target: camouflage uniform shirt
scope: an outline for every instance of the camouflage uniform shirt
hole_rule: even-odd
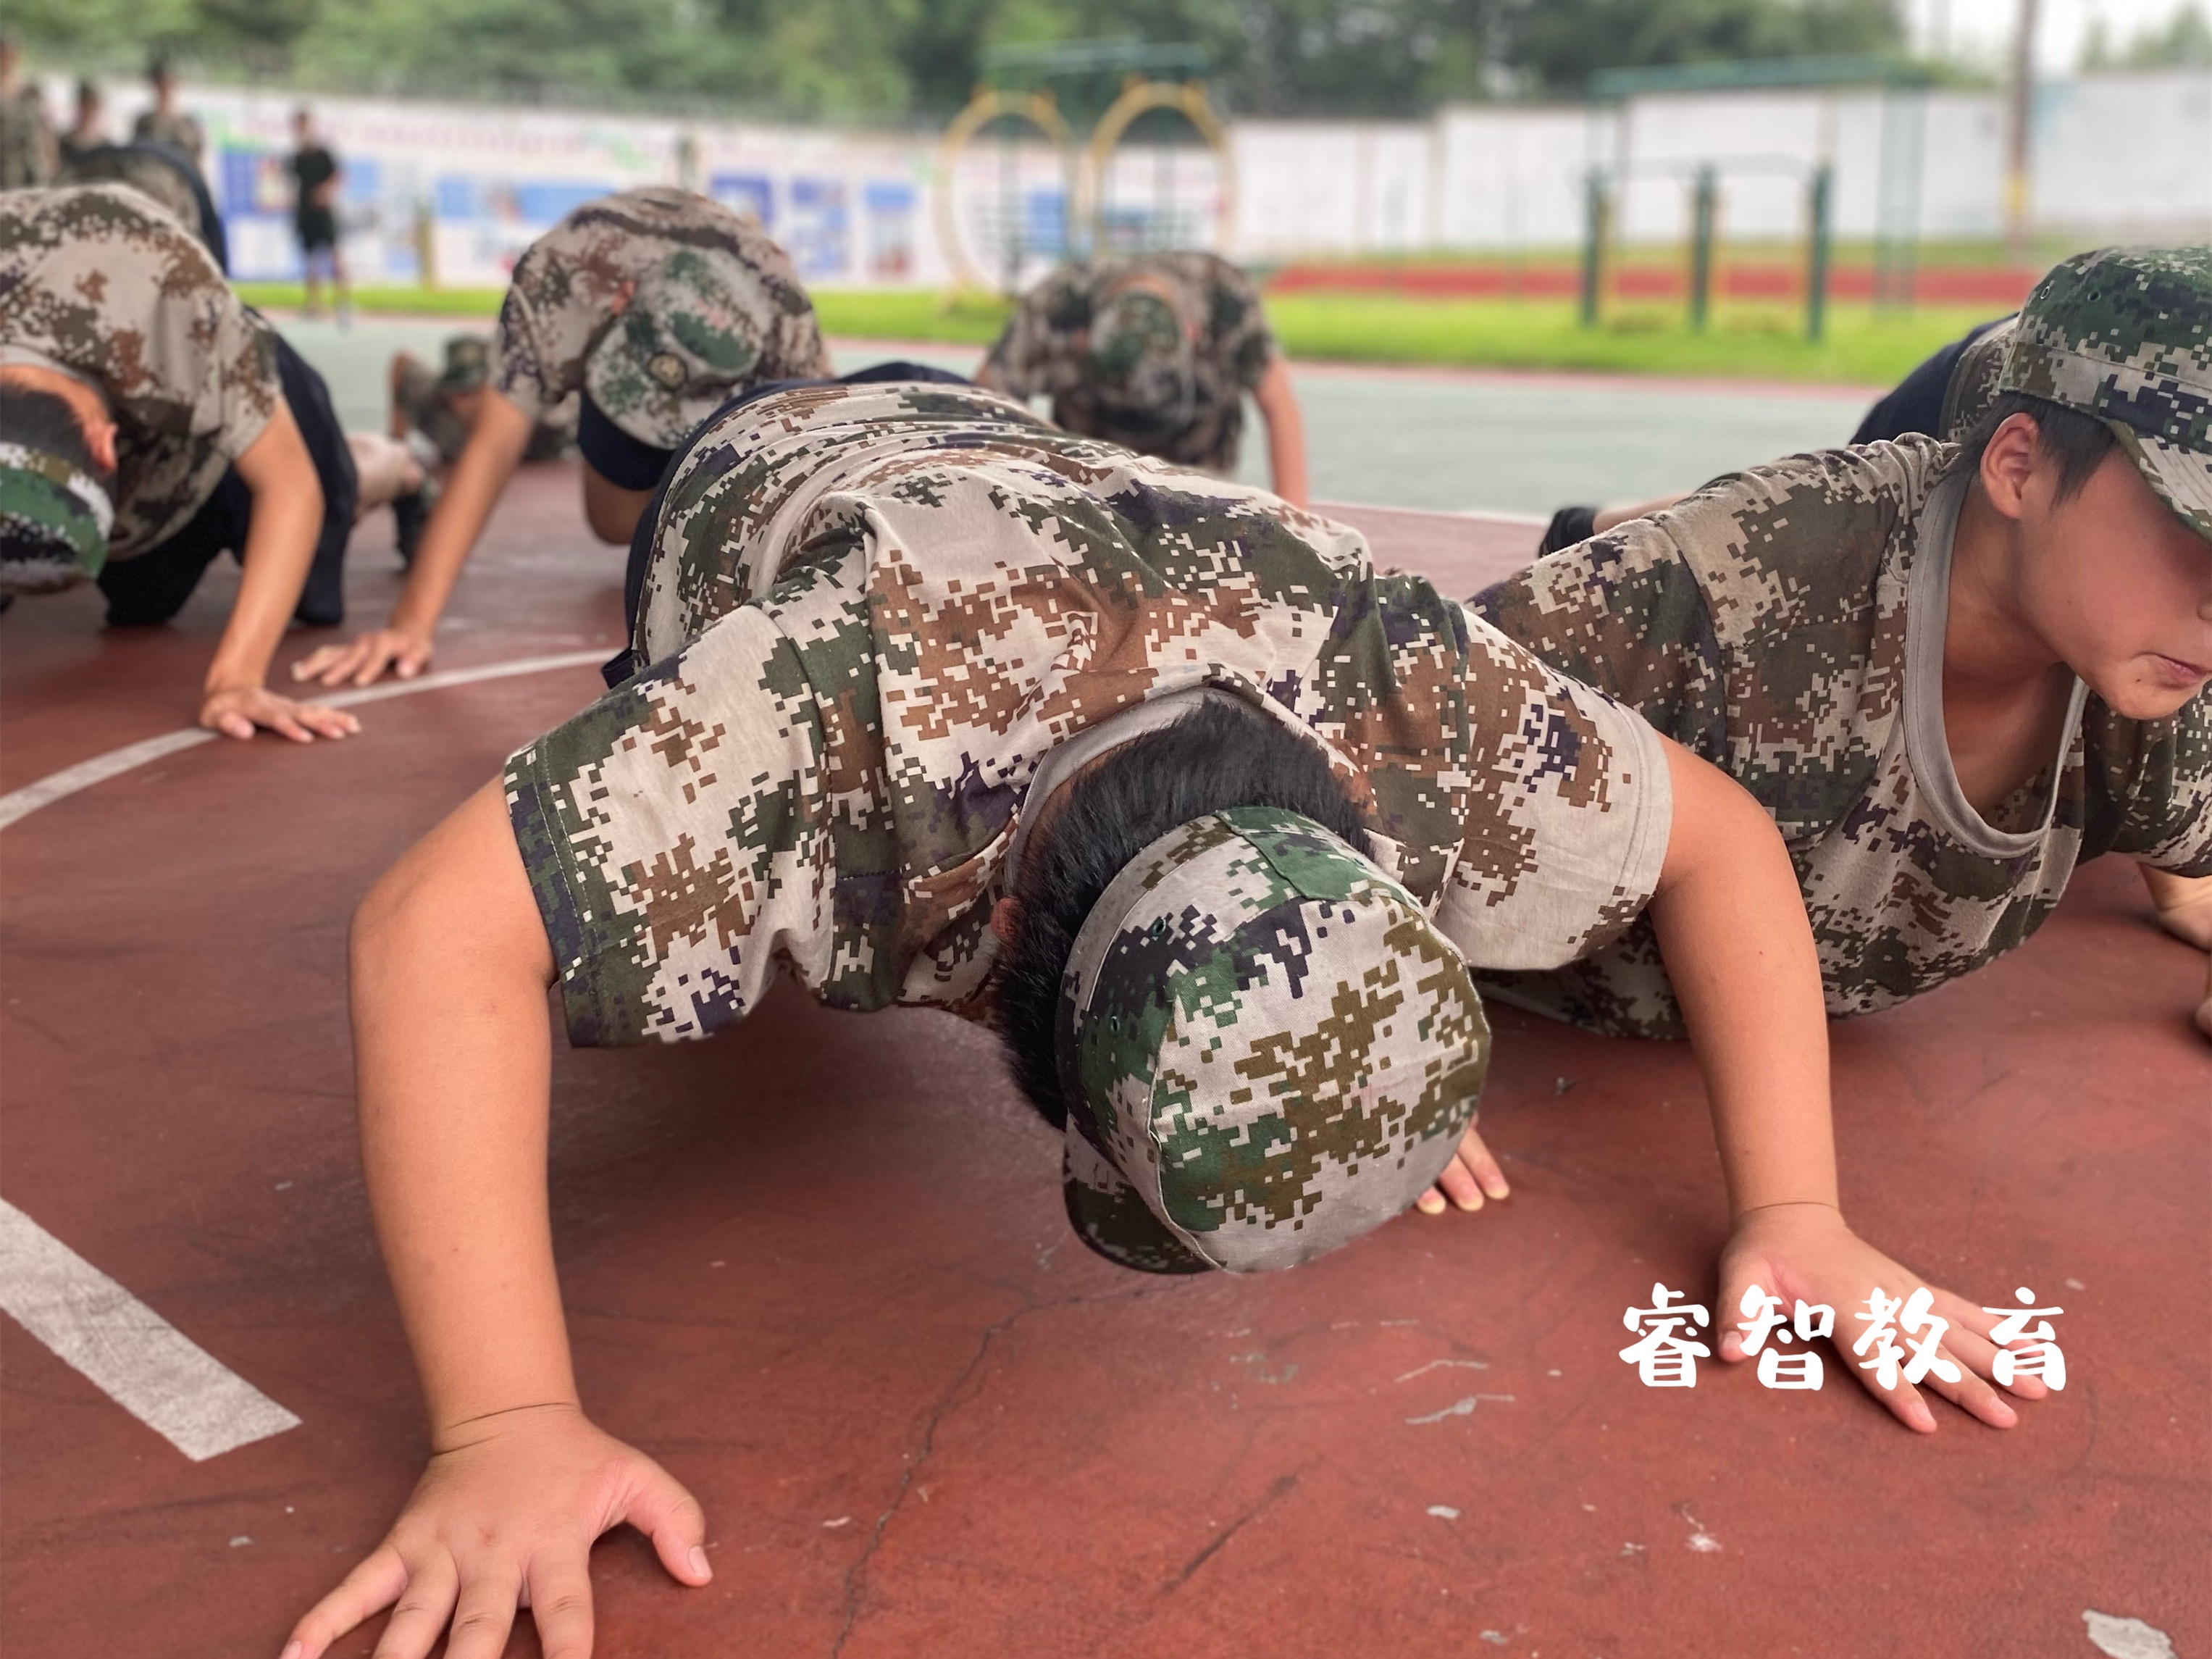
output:
[[[204,128],[197,118],[180,112],[165,115],[157,109],[149,109],[137,116],[132,131],[133,141],[164,144],[186,156],[196,168],[204,166],[205,144]]]
[[[213,493],[234,460],[257,440],[283,399],[274,335],[232,292],[203,244],[181,225],[128,186],[105,184],[0,195],[0,360],[65,369],[99,388],[117,425],[118,479],[109,558],[118,562],[148,551],[182,528]]]
[[[1474,610],[1553,665],[1637,707],[1656,727],[1731,774],[1775,817],[1795,862],[1819,950],[1829,1012],[1842,1016],[1882,1009],[1984,965],[2020,945],[2050,915],[2077,862],[2116,851],[2179,874],[2212,874],[2212,713],[2202,696],[2163,722],[2123,720],[2077,683],[2063,737],[2045,769],[1984,818],[1962,796],[1942,732],[1942,664],[1952,536],[1970,476],[1953,468],[1956,448],[1915,436],[1791,459],[1718,480],[1674,507],[1553,555],[1475,599]],[[1604,1030],[1679,1036],[1680,1018],[1648,924],[1640,922],[1612,946],[1562,971],[1492,982],[1510,1000]]]
[[[1376,855],[1471,959],[1492,967],[1547,968],[1603,945],[1629,923],[1656,887],[1672,816],[1665,757],[1653,732],[1628,709],[1552,672],[1416,577],[1376,574],[1359,534],[1255,489],[1182,471],[1054,428],[1009,399],[969,386],[880,385],[792,389],[749,402],[703,429],[669,482],[635,641],[653,665],[507,763],[511,820],[554,951],[574,1042],[599,1044],[701,1036],[745,1014],[779,963],[827,1004],[864,1010],[905,1001],[982,1016],[997,944],[987,926],[1035,771],[1047,754],[1109,719],[1171,695],[1218,688],[1319,745],[1372,825]]]
[[[1243,419],[1243,394],[1255,387],[1280,356],[1255,286],[1237,267],[1210,253],[1179,251],[1125,261],[1061,267],[1025,295],[988,360],[987,369],[997,385],[1016,398],[1050,395],[1054,421],[1067,429],[1195,467],[1226,474],[1237,465]],[[1111,287],[1134,274],[1164,283],[1175,294],[1177,313],[1200,323],[1194,353],[1196,411],[1189,425],[1167,434],[1131,426],[1119,411],[1101,403],[1090,384],[1089,330],[1094,308]]]
[[[489,384],[534,420],[544,417],[583,386],[586,360],[614,318],[617,290],[657,270],[672,252],[685,247],[713,249],[735,256],[754,269],[776,313],[757,319],[763,352],[751,377],[756,381],[825,377],[834,373],[810,301],[785,253],[757,225],[707,198],[672,187],[650,185],[623,191],[580,206],[526,250],[515,266],[495,334]]]

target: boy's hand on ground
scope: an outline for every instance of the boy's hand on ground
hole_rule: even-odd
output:
[[[1923,1393],[1899,1374],[1896,1389],[1886,1391],[1863,1364],[1877,1351],[1878,1341],[1857,1354],[1852,1346],[1869,1333],[1869,1297],[1878,1286],[1888,1298],[1906,1299],[1924,1280],[1853,1234],[1838,1211],[1825,1203],[1773,1204],[1740,1217],[1720,1261],[1720,1302],[1714,1310],[1717,1353],[1723,1361],[1739,1364],[1747,1358],[1737,1322],[1743,1293],[1753,1285],[1784,1299],[1780,1311],[1787,1319],[1798,1301],[1834,1309],[1833,1358],[1906,1425],[1924,1432],[1934,1432],[1936,1419]],[[1989,1381],[1998,1349],[1987,1337],[1996,1318],[1953,1294],[1931,1285],[1933,1314],[1948,1322],[1936,1352],[1957,1370],[1957,1381],[1947,1381],[1931,1369],[1922,1384],[1993,1427],[2013,1427],[2018,1416]],[[2037,1378],[2019,1376],[2010,1391],[2023,1399],[2042,1398],[2049,1392]],[[1893,1319],[1891,1339],[1901,1351],[1927,1334],[1903,1332]]]
[[[1472,1116],[1454,1157],[1431,1188],[1417,1200],[1416,1207],[1427,1215],[1443,1215],[1450,1206],[1469,1212],[1482,1208],[1486,1198],[1504,1200],[1510,1191],[1501,1167],[1476,1132],[1476,1119]]]
[[[214,690],[204,694],[198,724],[236,739],[251,739],[258,729],[267,729],[301,743],[312,742],[317,736],[335,740],[359,732],[359,720],[343,711],[289,699],[256,684]]]
[[[376,1659],[424,1659],[451,1625],[446,1659],[499,1659],[519,1607],[531,1608],[545,1659],[586,1659],[592,1648],[593,1617],[588,1553],[599,1535],[625,1522],[649,1535],[665,1571],[688,1586],[703,1586],[712,1577],[703,1547],[705,1520],[697,1502],[658,1464],[595,1427],[574,1406],[553,1405],[497,1414],[465,1428],[473,1437],[433,1457],[405,1508],[383,1543],[295,1626],[282,1659],[317,1659],[333,1641],[388,1606],[395,1610],[375,1650]]]
[[[413,678],[431,661],[435,647],[431,636],[405,629],[388,628],[365,633],[345,641],[322,646],[291,667],[294,681],[316,680],[324,686],[368,686],[388,671],[401,679]]]

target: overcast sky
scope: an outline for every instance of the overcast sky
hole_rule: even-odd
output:
[[[2048,74],[2063,73],[2076,68],[2086,37],[2094,20],[2102,19],[2109,41],[2118,50],[2145,29],[2164,29],[2177,11],[2191,5],[2203,13],[2209,0],[2041,0],[2038,46],[2039,70]],[[2019,11],[2020,0],[1903,0],[1916,48],[1992,64],[2007,57]]]

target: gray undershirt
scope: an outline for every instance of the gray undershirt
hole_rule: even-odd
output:
[[[2048,792],[2034,829],[2018,833],[1991,827],[1966,799],[1958,780],[1944,726],[1942,676],[1954,544],[1959,515],[1972,476],[1960,471],[1944,479],[1933,491],[1921,516],[1916,553],[1908,581],[1903,724],[1907,757],[1928,815],[1938,829],[1970,850],[1987,858],[2009,860],[2034,851],[2051,828],[2065,760],[2080,725],[2088,688],[2075,676],[2051,773]]]

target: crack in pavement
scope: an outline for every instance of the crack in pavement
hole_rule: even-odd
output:
[[[940,1394],[926,1417],[917,1447],[908,1456],[888,1506],[877,1516],[866,1543],[843,1576],[845,1617],[830,1650],[830,1659],[838,1659],[862,1614],[866,1589],[864,1577],[893,1520],[898,1516],[920,1473],[933,1454],[935,1437],[944,1420],[965,1401],[963,1395],[997,1338],[1033,1314],[1086,1304],[1144,1301],[1182,1289],[1183,1281],[1175,1283],[1126,1292],[1099,1295],[1078,1295],[1029,1304],[983,1329],[970,1360]]]
[[[1162,1587],[1162,1595],[1172,1595],[1184,1584],[1240,1530],[1260,1516],[1296,1486],[1302,1477],[1303,1469],[1279,1478],[1258,1503],[1232,1522],[1192,1558],[1176,1577]]]

